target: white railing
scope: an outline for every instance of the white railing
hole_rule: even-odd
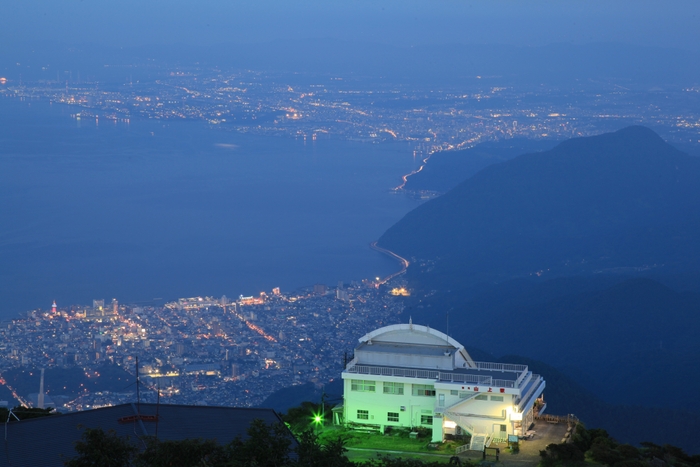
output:
[[[358,361],[356,355],[353,359],[346,363],[346,369],[352,367],[357,364]]]
[[[469,422],[465,420],[462,414],[453,412],[445,411],[447,412],[443,412],[443,417],[446,416],[467,431],[472,435],[476,432],[474,428]]]
[[[470,444],[464,444],[466,445],[458,446],[455,450],[455,455],[458,455],[469,450],[470,448]]]
[[[511,388],[517,387],[514,380],[493,379],[491,376],[472,375],[434,370],[428,370],[390,367],[366,365],[360,365],[350,362],[346,368],[346,372],[365,375],[388,376],[404,377],[426,379],[430,379],[442,382],[466,383],[482,385],[488,387]]]
[[[523,397],[519,398],[516,402],[519,406],[524,400],[526,402],[531,396],[534,392],[541,384],[541,376],[536,374],[533,374],[531,380],[533,383],[527,393]]]
[[[517,364],[508,364],[492,362],[475,362],[477,369],[482,370],[509,372],[515,372],[520,373],[528,369],[527,365]]]
[[[520,386],[527,375],[532,374],[526,368],[519,376],[516,380],[515,383],[515,387],[520,387]]]

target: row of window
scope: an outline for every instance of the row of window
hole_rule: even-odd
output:
[[[491,401],[495,401],[502,402],[504,401],[504,396],[501,396],[491,395],[490,398]],[[476,396],[475,395],[475,400],[489,400],[489,396],[484,394]]]
[[[366,392],[376,392],[376,381],[360,380],[352,380],[351,382],[351,391]],[[404,383],[390,382],[383,382],[383,393],[387,394],[404,395]],[[429,385],[412,384],[412,395],[417,396],[435,396],[435,390],[433,386]]]
[[[367,410],[357,409],[357,420],[369,420],[369,411]],[[433,415],[421,415],[421,425],[427,425],[432,426],[433,422]],[[387,422],[399,422],[399,412],[387,412]]]
[[[366,392],[376,392],[376,381],[356,380],[351,380],[351,391]],[[412,395],[417,396],[435,396],[436,392],[434,386],[428,385],[412,384]],[[387,394],[404,395],[404,383],[392,382],[383,382],[383,393]],[[451,395],[458,395],[461,399],[466,398],[474,393],[464,391],[450,390]],[[504,402],[504,396],[490,395],[490,401]],[[489,400],[489,395],[485,394],[475,396],[475,400]]]
[[[352,379],[351,382],[351,391],[368,392],[375,392],[376,385],[375,381],[357,380]]]

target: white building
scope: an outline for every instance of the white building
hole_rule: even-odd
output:
[[[507,435],[522,435],[534,421],[534,409],[537,402],[539,414],[543,412],[545,406],[541,397],[545,386],[544,379],[528,370],[526,365],[479,362],[474,362],[461,344],[443,333],[428,327],[409,323],[387,326],[371,332],[360,338],[353,360],[349,362],[342,374],[344,385],[343,423],[352,426],[363,425],[383,431],[388,427],[424,427],[432,430],[432,442],[442,442],[447,434],[472,434],[472,441],[507,440]]]

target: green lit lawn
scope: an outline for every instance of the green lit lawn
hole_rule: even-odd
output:
[[[427,454],[415,453],[401,453],[399,454],[382,454],[390,457],[408,459],[416,459],[428,462],[438,462],[448,464],[449,462],[449,456],[439,456]],[[371,460],[372,459],[376,459],[378,453],[375,451],[359,451],[351,450],[346,453],[347,458],[353,462],[357,463]]]
[[[408,458],[417,458],[425,460],[440,461],[444,459],[446,463],[454,453],[455,448],[463,443],[450,442],[438,445],[437,449],[428,449],[429,438],[411,439],[407,433],[382,435],[377,433],[364,433],[337,427],[327,427],[319,433],[321,440],[332,439],[339,436],[346,440],[345,446],[351,449],[348,456],[353,461],[367,460],[376,457],[376,451],[401,451],[401,454],[391,454],[392,456]]]

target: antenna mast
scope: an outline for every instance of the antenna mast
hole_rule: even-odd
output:
[[[136,379],[137,401],[137,411],[139,415],[140,413],[140,384],[139,367],[139,363],[138,356],[136,356]]]
[[[159,416],[160,394],[160,379],[158,380],[157,391],[157,398],[156,415],[156,419],[155,423],[156,423],[155,435],[155,439],[158,440],[158,436]]]

